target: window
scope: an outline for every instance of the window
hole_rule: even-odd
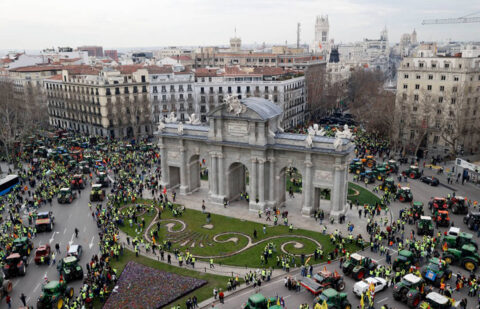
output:
[[[456,102],[456,98],[452,98],[451,100],[451,104],[455,104]]]
[[[449,116],[453,117],[454,115],[454,113],[451,109],[449,112]]]
[[[418,110],[417,106],[413,106],[413,112],[416,112]]]
[[[418,84],[416,84],[415,87],[416,90],[420,89],[420,85]]]
[[[429,74],[431,75],[428,75],[428,79],[431,80],[433,80],[433,75]]]
[[[147,87],[146,86],[142,86],[142,92],[145,93],[147,92]]]
[[[445,89],[445,87],[444,86],[440,86],[439,89],[439,90],[443,92]]]
[[[403,86],[403,89],[407,89],[408,87],[407,83],[406,85],[405,83]]]
[[[434,144],[438,144],[439,140],[439,136],[434,136],[433,142]]]
[[[167,98],[166,95],[162,95],[162,102],[166,102]]]
[[[446,76],[445,75],[441,75],[441,80],[446,80]]]
[[[423,68],[424,67],[424,63],[422,61],[420,64],[419,62],[419,67]]]
[[[432,85],[427,85],[427,90],[431,91],[432,89]]]
[[[414,139],[415,135],[415,134],[414,130],[411,130],[410,133],[410,139]]]
[[[458,76],[454,76],[454,81],[459,81],[459,77]]]
[[[138,89],[137,86],[134,86],[133,89],[133,93],[138,93]]]
[[[419,96],[420,95],[416,94],[414,96],[414,101],[418,101],[419,100]]]
[[[438,99],[438,103],[443,103],[443,97],[439,97]]]
[[[153,93],[157,93],[158,91],[157,90],[157,86],[154,86],[153,89]]]
[[[449,63],[445,63],[444,66],[445,68],[449,68]]]
[[[442,110],[441,109],[437,109],[437,113],[438,115],[442,114]]]
[[[421,77],[420,75],[416,75],[416,79],[418,80],[422,78]]]
[[[404,76],[405,79],[408,79],[409,77],[408,73],[407,75],[406,73]]]
[[[453,87],[452,90],[452,92],[457,92],[458,88],[457,87]]]
[[[402,99],[405,100],[407,99],[407,94],[405,93],[402,94]]]

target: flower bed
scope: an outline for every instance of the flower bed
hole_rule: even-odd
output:
[[[176,274],[155,269],[130,261],[125,267],[117,283],[118,289],[116,293],[112,293],[105,304],[104,309],[131,308],[159,308],[174,301],[179,298],[208,283],[207,281],[189,277],[181,276]]]

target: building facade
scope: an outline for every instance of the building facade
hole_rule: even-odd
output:
[[[88,56],[91,57],[103,57],[103,47],[101,46],[81,46],[76,49],[80,51],[84,51],[88,52]]]
[[[56,127],[73,130],[87,134],[105,136],[113,138],[122,138],[149,135],[153,134],[151,126],[151,108],[148,93],[148,71],[138,66],[122,66],[115,70],[108,68],[99,68],[87,66],[76,66],[62,70],[62,73],[44,81],[44,85],[47,95],[48,112],[50,124]]]
[[[112,59],[113,60],[118,61],[118,54],[117,50],[105,50],[104,53],[105,57],[108,57]]]
[[[480,139],[480,128],[478,124],[480,120],[480,59],[463,57],[437,57],[413,57],[405,58],[398,69],[398,75],[395,114],[394,139],[405,152],[414,154],[418,150],[434,155],[443,155],[462,151],[474,153],[478,152]]]
[[[328,54],[330,49],[329,42],[329,24],[328,15],[324,16],[317,16],[316,19],[314,35],[313,52],[321,54]]]

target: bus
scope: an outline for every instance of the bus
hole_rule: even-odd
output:
[[[7,176],[1,179],[0,180],[0,196],[7,194],[17,186],[21,183],[20,182],[18,175],[7,175]]]

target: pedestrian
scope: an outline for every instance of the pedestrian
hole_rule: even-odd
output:
[[[26,297],[23,292],[20,297],[20,299],[24,307],[28,306],[26,304]]]
[[[55,259],[55,253],[52,253],[51,257],[52,263],[52,265],[55,265],[56,260]]]
[[[8,306],[8,308],[11,308],[11,299],[10,295],[7,294],[6,297],[6,302]]]

